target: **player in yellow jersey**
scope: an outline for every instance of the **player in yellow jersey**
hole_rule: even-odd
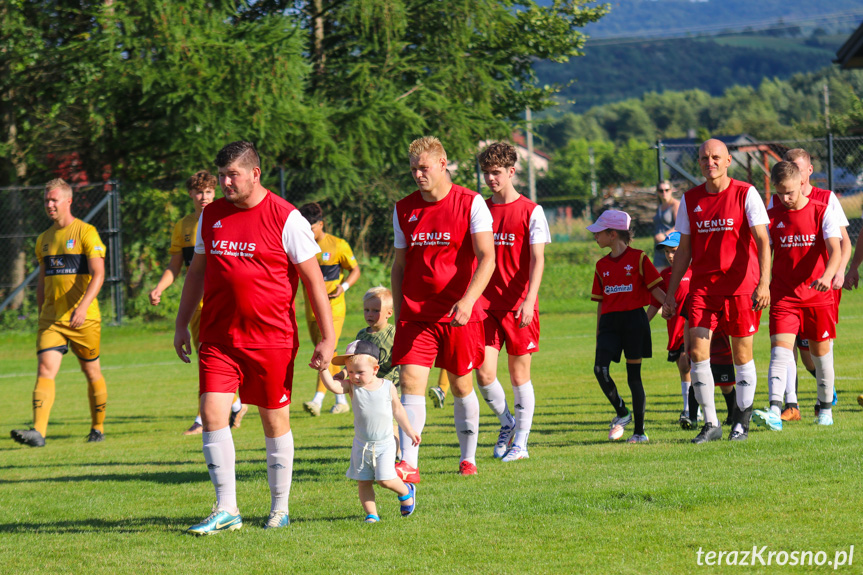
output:
[[[186,185],[188,194],[193,203],[194,212],[187,215],[175,224],[172,234],[170,250],[171,259],[156,287],[149,294],[150,303],[155,306],[160,303],[162,294],[178,277],[184,265],[188,268],[192,260],[195,248],[197,225],[203,209],[215,199],[215,188],[218,183],[217,178],[205,170],[196,173],[187,180]],[[202,305],[201,301],[194,313],[189,325],[193,347],[197,351],[199,342],[198,338]],[[248,408],[242,404],[236,395],[230,418],[230,426],[234,428],[240,427],[241,421]],[[191,427],[184,431],[184,435],[201,434],[203,430],[201,416],[199,412]]]
[[[44,202],[47,215],[55,223],[38,237],[35,250],[40,267],[37,288],[37,303],[40,311],[37,341],[38,373],[33,395],[33,428],[13,430],[10,435],[16,442],[33,447],[44,447],[50,413],[55,397],[55,378],[60,368],[63,356],[70,348],[77,358],[88,382],[88,393],[91,415],[91,430],[88,437],[89,442],[104,441],[104,425],[107,391],[99,363],[101,320],[97,297],[105,278],[104,259],[107,251],[95,228],[74,217],[71,212],[73,190],[63,179],[56,179],[46,184]]]
[[[340,336],[346,313],[346,307],[344,294],[360,277],[360,268],[348,243],[344,240],[324,232],[323,211],[318,203],[309,203],[299,208],[300,213],[308,220],[321,251],[317,256],[331,305],[336,342]],[[318,416],[326,393],[326,388],[318,375],[316,392],[312,400],[304,403],[304,409],[313,416]],[[316,346],[321,341],[321,334],[311,309],[309,296],[305,294],[305,302],[306,318],[311,339]],[[336,401],[330,413],[336,414],[349,412],[350,408],[344,395],[336,395]],[[331,373],[338,373],[340,369],[331,366]]]

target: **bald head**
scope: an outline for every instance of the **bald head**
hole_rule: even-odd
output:
[[[719,183],[725,181],[728,177],[727,173],[731,163],[731,157],[725,144],[717,139],[709,139],[703,143],[699,149],[699,164],[703,175],[707,180],[720,184],[720,189],[725,187]]]

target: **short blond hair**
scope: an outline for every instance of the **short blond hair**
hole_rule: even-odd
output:
[[[66,181],[61,178],[57,178],[48,182],[45,187],[45,192],[46,194],[51,191],[57,189],[61,190],[67,197],[72,197],[73,191],[70,185]]]
[[[797,165],[792,161],[783,161],[775,164],[771,170],[771,180],[774,185],[780,185],[790,181],[799,181],[801,178],[801,174]]]
[[[409,157],[414,158],[418,158],[422,153],[427,153],[436,158],[446,159],[447,157],[444,147],[438,138],[433,136],[425,136],[412,141],[409,147]]]
[[[382,307],[393,308],[393,296],[391,290],[383,286],[377,286],[369,289],[363,296],[363,302],[375,298],[380,300]]]
[[[801,148],[794,148],[796,149],[791,149],[785,152],[783,156],[784,161],[793,162],[801,158],[805,160],[807,164],[811,164],[811,156],[805,149]]]
[[[354,363],[357,359],[362,358],[367,361],[373,366],[379,366],[380,364],[378,359],[370,355],[366,354],[355,354],[350,356],[345,359],[345,365],[347,366],[348,363]]]

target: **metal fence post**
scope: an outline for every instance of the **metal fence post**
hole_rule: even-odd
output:
[[[828,184],[827,189],[833,190],[834,164],[834,143],[833,136],[832,132],[827,134],[828,162],[828,170],[827,168]]]
[[[656,157],[658,178],[657,179],[657,184],[665,180],[664,174],[664,170],[662,158],[662,147],[663,145],[661,140],[657,138],[656,143]]]
[[[112,283],[112,293],[115,321],[118,326],[122,323],[124,315],[124,306],[122,252],[122,221],[120,211],[120,184],[116,181],[110,181],[111,191],[109,192],[110,202],[108,214],[109,218],[109,226],[112,235],[109,241]]]

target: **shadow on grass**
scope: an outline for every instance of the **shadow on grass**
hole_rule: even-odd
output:
[[[32,522],[28,523],[0,524],[0,533],[12,533],[69,534],[107,531],[119,533],[138,533],[154,531],[154,527],[164,531],[176,530],[181,533],[189,526],[199,522],[202,517],[170,518],[162,516],[151,516],[111,521],[93,518],[76,521],[63,521],[38,523]]]

